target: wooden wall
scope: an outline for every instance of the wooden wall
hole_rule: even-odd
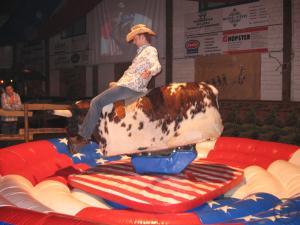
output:
[[[291,96],[292,100],[296,101],[300,101],[300,40],[300,1],[298,0],[293,0],[292,3],[292,26],[293,31],[292,40],[292,46],[293,52],[292,59],[293,57],[292,64],[292,74],[291,81],[292,79],[291,86]]]

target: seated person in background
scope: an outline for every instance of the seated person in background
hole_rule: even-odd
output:
[[[20,96],[15,92],[13,87],[12,84],[6,84],[5,87],[4,92],[1,96],[1,105],[4,110],[20,110],[22,107]],[[17,117],[7,116],[2,116],[1,121],[2,119],[1,133],[6,134],[13,134],[17,133],[17,123],[18,119]]]

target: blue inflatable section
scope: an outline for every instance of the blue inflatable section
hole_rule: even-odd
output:
[[[65,138],[53,138],[55,139],[51,139],[47,140],[50,141],[56,148],[59,153],[65,154],[70,158],[72,159],[75,164],[82,163],[84,163],[92,167],[95,166],[103,164],[106,162],[112,161],[119,160],[122,158],[121,156],[105,157],[100,153],[99,146],[96,142],[91,142],[80,149],[80,153],[74,154],[74,155],[69,152],[67,145],[67,139]]]
[[[249,197],[239,201],[234,201],[231,203],[223,205],[220,207],[204,210],[199,210],[195,212],[203,223],[207,224],[212,223],[220,223],[234,219],[254,214],[268,210],[272,208],[281,202],[279,199],[272,195],[264,193],[257,193],[259,194],[249,196]]]
[[[0,225],[13,225],[13,224],[2,222],[0,220]]]
[[[148,174],[152,173],[157,174],[177,174],[183,171],[197,156],[197,152],[193,146],[178,150],[174,150],[170,155],[164,156],[159,155],[141,156],[132,156],[131,162],[137,173],[142,174]]]
[[[290,198],[292,199],[281,200],[270,194],[264,193],[256,193],[258,194],[251,195],[244,199],[226,198],[222,198],[207,202],[205,204],[188,211],[196,213],[203,224],[212,224],[217,223],[232,224],[241,223],[245,225],[300,225],[300,197]],[[106,202],[116,209],[124,209],[127,207],[111,202]]]
[[[115,202],[105,199],[104,200],[105,202],[114,209],[129,209],[129,207],[125,206]]]
[[[300,225],[300,197],[293,197],[295,198],[281,200],[270,194],[264,193],[259,193],[248,196],[247,198],[240,200],[230,198],[211,201],[199,207],[192,210],[193,212],[197,214],[200,220],[203,224],[224,223],[224,224],[241,223],[247,225]]]
[[[195,213],[203,212],[215,209],[226,205],[230,205],[238,201],[240,201],[240,199],[232,198],[219,198],[211,201],[206,202],[206,203],[194,208],[194,209],[189,210],[188,212],[197,212]]]

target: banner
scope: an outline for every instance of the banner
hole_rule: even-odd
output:
[[[242,29],[247,28],[253,27],[266,26],[272,24],[272,21],[268,18],[270,18],[268,10],[264,0],[247,4],[237,5],[239,6],[228,7],[222,8],[222,30]]]
[[[251,3],[235,6],[211,10],[199,13],[187,14],[185,17],[185,55],[190,56],[217,54],[247,52],[263,52],[268,51],[268,26],[278,23],[278,20],[271,20],[270,15],[272,5],[265,2],[267,1],[260,1]],[[278,4],[278,1],[274,1],[274,4]]]
[[[227,31],[223,32],[223,53],[232,53],[253,52],[265,52],[268,50],[267,47],[268,27],[260,27],[258,28],[252,28],[248,29],[238,30]]]
[[[136,53],[136,46],[126,42],[126,36],[132,26],[138,24],[142,23],[153,29],[157,35],[152,38],[152,45],[157,47],[160,57],[164,57],[165,41],[165,1],[159,0],[138,0],[140,1],[125,0],[121,1],[117,0],[102,0],[87,16],[87,28],[89,36],[91,64],[124,62],[130,62]]]
[[[61,38],[59,34],[50,40],[50,69],[67,68],[71,67],[76,66],[88,65],[89,61],[89,50],[88,39],[87,35],[83,35],[70,38]]]

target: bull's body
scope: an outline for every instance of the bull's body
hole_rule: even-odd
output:
[[[218,111],[217,102],[217,91],[213,86],[202,83],[180,83],[169,85],[151,90],[147,95],[142,97],[130,104],[126,106],[111,104],[103,108],[98,129],[100,136],[100,141],[104,154],[108,156],[123,154],[129,154],[147,151],[154,151],[192,144],[219,137],[223,130],[222,120]]]
[[[121,104],[111,104],[104,107],[102,111],[96,131],[98,140],[101,146],[104,155],[109,156],[124,154],[129,154],[174,148],[180,146],[198,143],[204,141],[218,138],[221,134],[223,130],[222,122],[217,105],[217,98],[218,92],[214,87],[203,82],[199,83],[175,83],[151,90],[148,94],[125,106]]]

